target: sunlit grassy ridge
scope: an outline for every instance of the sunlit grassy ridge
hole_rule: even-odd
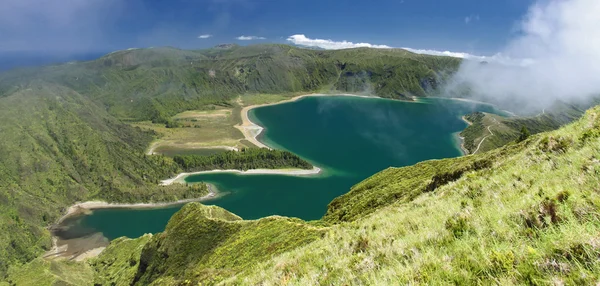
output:
[[[478,284],[543,284],[590,285],[600,282],[600,107],[587,112],[585,118],[558,131],[540,134],[520,143],[507,146],[484,154],[472,156],[470,160],[490,160],[491,164],[488,168],[464,173],[461,177],[429,192],[424,192],[409,201],[388,201],[387,206],[351,223],[334,225],[324,238],[308,245],[275,257],[226,281],[230,283],[275,285],[356,284]],[[388,184],[408,180],[401,171],[412,167],[386,170],[376,176],[386,179],[379,184],[371,178],[358,185],[349,194],[371,182],[374,196],[381,196],[381,190],[400,191]],[[464,159],[450,159],[442,161],[457,162]],[[427,178],[424,184],[435,181]]]
[[[203,206],[196,203],[187,205],[171,219],[165,231],[148,239],[134,241],[120,253],[118,245],[124,243],[121,239],[113,242],[111,248],[91,263],[97,266],[99,261],[123,261],[124,256],[133,261],[119,272],[110,271],[114,281],[132,281],[138,285],[194,285],[200,283],[234,285],[288,285],[493,284],[539,284],[594,285],[600,281],[600,106],[588,111],[582,119],[559,130],[535,135],[520,143],[514,143],[486,153],[460,158],[429,161],[402,168],[390,168],[358,184],[347,194],[335,200],[323,220],[308,223],[295,219],[272,217],[247,222],[221,208]],[[106,277],[105,270],[95,267],[95,277]],[[132,250],[142,248],[140,260],[131,255]],[[30,274],[30,280],[44,272]]]
[[[173,216],[163,233],[155,236],[149,243],[144,246],[135,282],[141,285],[152,283],[160,284],[171,281],[194,281],[217,282],[249,267],[254,263],[268,259],[273,255],[282,253],[314,241],[322,236],[324,229],[317,227],[311,226],[300,220],[273,216],[254,221],[245,221],[221,208],[214,206],[205,206],[195,203],[187,205],[180,211]]]

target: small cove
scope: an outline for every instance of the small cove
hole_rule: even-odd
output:
[[[250,119],[265,128],[259,137],[260,141],[271,147],[291,151],[324,170],[321,174],[313,176],[245,175],[230,173],[216,173],[196,175],[186,178],[187,183],[206,182],[215,186],[222,193],[216,198],[202,203],[220,206],[246,219],[255,219],[271,215],[291,216],[307,220],[319,219],[325,212],[328,204],[332,199],[349,191],[353,185],[386,168],[408,166],[424,160],[454,157],[462,155],[455,135],[467,126],[460,117],[475,110],[503,114],[489,105],[448,99],[423,99],[417,103],[378,99],[351,97],[308,97],[297,101],[251,109],[249,113]],[[92,214],[80,217],[71,224],[73,231],[84,229],[88,232],[100,232],[110,240],[122,236],[137,237],[147,233],[161,232],[170,218],[182,206],[171,206],[154,209],[95,209]]]

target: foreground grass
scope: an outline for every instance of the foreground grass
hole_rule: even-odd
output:
[[[595,108],[582,120],[561,130],[536,136],[522,143],[474,157],[492,159],[493,166],[477,171],[467,172],[455,181],[417,196],[411,201],[402,203],[394,202],[366,217],[332,227],[325,237],[306,246],[273,258],[230,279],[226,283],[275,285],[362,284],[369,285],[412,284],[520,284],[524,283],[541,284],[591,285],[600,282],[600,140],[600,108]],[[389,169],[376,176],[394,175],[396,169]],[[385,188],[387,184],[372,183],[371,189]],[[398,183],[407,178],[396,177]]]

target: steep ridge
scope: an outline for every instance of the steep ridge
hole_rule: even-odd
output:
[[[42,82],[34,82],[16,92],[0,99],[0,127],[2,134],[0,145],[0,247],[0,275],[4,273],[10,264],[29,261],[51,247],[50,234],[45,228],[56,221],[67,206],[75,202],[93,199],[130,202],[168,200],[201,196],[206,190],[196,190],[181,186],[158,187],[158,181],[179,171],[177,166],[159,157],[144,156],[144,150],[152,138],[152,134],[142,132],[116,120],[87,98],[68,88]]]
[[[221,208],[214,206],[204,206],[198,203],[192,203],[187,205],[174,215],[167,226],[164,233],[155,236],[144,247],[136,276],[133,282],[142,285],[154,283],[160,284],[178,281],[182,278],[210,282],[217,282],[248,267],[257,262],[266,260],[272,256],[301,246],[316,240],[324,234],[325,229],[311,226],[300,220],[280,217],[269,217],[254,221],[245,221]]]

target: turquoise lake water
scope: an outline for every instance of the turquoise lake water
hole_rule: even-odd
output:
[[[279,175],[243,175],[228,173],[216,173],[193,176],[186,179],[188,183],[203,182],[213,184],[222,193],[218,198],[203,203],[218,205],[246,219],[255,219],[271,215],[296,217],[307,220],[319,219],[325,212],[329,202],[336,197],[349,191],[353,185],[385,168],[411,165],[424,160],[462,156],[456,134],[468,126],[459,118],[463,115],[476,111],[499,113],[490,105],[445,99],[425,99],[417,103],[356,97],[308,97],[294,102],[257,108],[250,111],[250,119],[265,128],[259,139],[273,148],[289,150],[324,170],[320,175],[299,177]],[[138,210],[128,209],[110,209],[98,210],[77,220],[77,228],[92,232],[102,232],[107,238],[112,239],[122,236],[137,237],[147,233],[154,233],[162,231],[169,219],[181,206],[167,208]]]

